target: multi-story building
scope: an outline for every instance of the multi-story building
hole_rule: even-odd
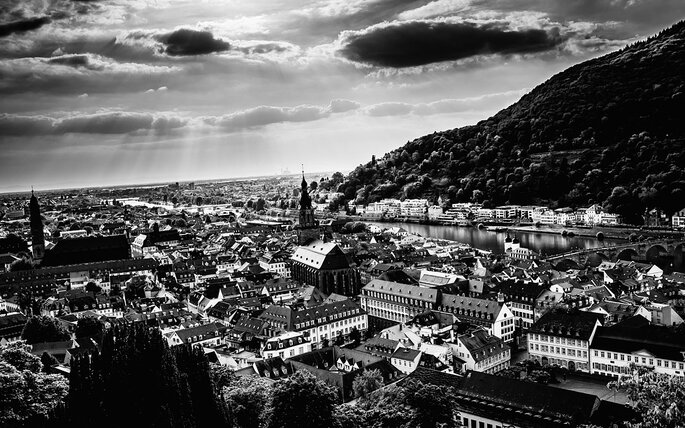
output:
[[[674,213],[671,219],[671,221],[672,227],[677,228],[685,228],[685,208],[684,208]]]
[[[438,301],[438,290],[419,286],[374,279],[362,288],[360,299],[361,306],[370,316],[397,323],[405,323],[421,313],[435,308]]]
[[[620,217],[616,214],[605,212],[600,205],[595,204],[589,207],[585,210],[584,219],[585,223],[591,225],[597,225],[601,224],[606,225],[610,225],[619,224],[621,221]]]
[[[412,373],[419,365],[422,353],[421,351],[404,347],[399,347],[393,353],[390,360],[392,365],[397,369],[403,373],[406,374]]]
[[[207,347],[218,346],[223,343],[223,332],[226,328],[216,323],[210,323],[194,327],[175,330],[165,334],[169,346],[188,344],[194,347]]]
[[[290,263],[289,257],[285,254],[281,252],[276,252],[269,254],[265,254],[259,258],[259,266],[263,268],[264,270],[275,273],[284,278],[289,279],[291,278],[291,274]]]
[[[435,205],[428,207],[427,214],[429,219],[437,219],[442,218],[444,212],[443,207]]]
[[[526,284],[522,282],[506,281],[497,285],[498,297],[507,303],[515,317],[515,326],[523,330],[527,330],[535,322],[535,312],[536,300],[544,290],[544,288],[535,284]]]
[[[517,218],[519,215],[519,211],[520,207],[516,205],[509,205],[505,206],[498,206],[493,210],[494,214],[494,218],[499,219],[508,219]]]
[[[454,403],[459,411],[458,422],[450,425],[471,428],[557,428],[587,424],[603,426],[611,425],[615,420],[619,424],[630,417],[631,412],[625,407],[604,401],[593,395],[506,377],[472,371],[460,376],[420,367],[407,377],[440,387],[451,386],[455,391]]]
[[[40,295],[49,295],[59,287],[67,285],[76,287],[85,286],[88,281],[92,280],[107,291],[111,285],[122,283],[133,276],[140,275],[152,275],[159,263],[153,259],[124,259],[89,263],[45,267],[38,269],[0,273],[0,296],[8,297],[19,291]]]
[[[602,315],[589,312],[557,310],[544,314],[527,332],[529,356],[544,365],[557,365],[573,370],[589,372],[590,368],[589,351],[589,345],[595,333],[597,327],[601,326]]]
[[[481,207],[476,210],[476,217],[478,218],[489,219],[493,218],[494,214],[494,209],[484,208]]]
[[[496,373],[508,367],[511,357],[510,348],[505,344],[503,340],[490,334],[485,330],[481,329],[457,336],[456,347],[453,351],[463,362],[462,367],[463,371],[471,370],[480,372],[491,373]]]
[[[345,342],[353,330],[357,329],[362,335],[368,328],[368,317],[365,311],[351,299],[345,299],[298,310],[286,306],[274,305],[269,306],[258,318],[265,320],[267,325],[264,330],[267,336],[275,337],[285,332],[301,332],[311,344],[313,350],[332,343],[340,338]]]
[[[297,248],[291,259],[292,263],[291,270],[293,279],[315,287],[327,294],[335,293],[349,296],[359,295],[360,277],[355,264],[347,254],[335,243],[322,240],[315,240]]]
[[[506,255],[512,259],[517,260],[534,260],[539,258],[539,254],[531,249],[520,247],[516,248],[512,248],[506,251]]]
[[[274,357],[280,357],[285,359],[308,352],[312,350],[311,344],[302,332],[288,332],[281,335],[268,339],[264,345],[262,352],[262,356],[266,359]]]
[[[367,212],[374,213],[382,215],[384,214],[389,217],[395,217],[399,216],[401,212],[400,207],[400,201],[397,199],[384,199],[380,201],[372,203],[367,206]]]
[[[157,226],[153,231],[147,234],[141,234],[136,237],[131,245],[131,254],[135,257],[143,257],[147,254],[151,254],[159,251],[160,248],[178,246],[181,240],[180,236],[178,231],[174,229],[162,231],[160,231]]]
[[[624,374],[632,374],[631,365],[647,367],[659,373],[675,376],[685,376],[685,337],[665,328],[652,325],[645,319],[639,327],[626,326],[621,323],[611,327],[598,327],[590,345],[590,360],[592,373],[601,374],[617,377]]]
[[[535,210],[532,214],[531,219],[534,223],[547,224],[557,224],[557,216],[555,212],[546,208],[545,210]]]
[[[500,338],[507,343],[513,340],[515,325],[515,318],[512,312],[506,303],[483,299],[450,294],[443,294],[437,310],[444,312],[451,313],[457,317],[459,321],[465,322],[485,328],[491,334]]]
[[[407,199],[400,202],[400,214],[404,216],[417,217],[422,217],[426,215],[427,211],[428,203],[428,199]]]

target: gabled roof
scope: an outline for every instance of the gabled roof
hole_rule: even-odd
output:
[[[459,336],[458,339],[470,353],[473,359],[477,362],[485,360],[493,356],[506,352],[509,347],[504,345],[502,340],[496,336],[490,335],[486,330],[476,330],[476,331]]]
[[[495,301],[450,294],[442,294],[441,310],[454,313],[460,319],[464,318],[466,320],[472,319],[479,320],[486,320],[493,321],[497,319],[503,307],[503,305]]]
[[[177,330],[175,332],[179,338],[184,343],[188,343],[194,337],[200,337],[200,336],[204,339],[209,337],[213,337],[219,334],[220,325],[214,323],[210,323],[200,326]]]
[[[392,358],[398,359],[406,361],[414,361],[421,355],[421,351],[408,348],[403,347],[396,349],[393,353],[391,357]]]
[[[470,413],[502,421],[506,424],[538,428],[573,426],[589,422],[601,402],[597,396],[484,373],[470,371],[464,376],[458,376],[420,367],[407,377],[442,387],[453,387],[456,394],[457,405]]]
[[[51,250],[47,251],[44,258],[41,263],[41,266],[54,266],[115,260],[130,259],[130,248],[128,240],[125,235],[111,235],[113,236],[87,237],[67,239],[59,241]]]
[[[320,240],[316,240],[305,246],[298,247],[291,259],[296,262],[302,263],[318,270],[323,270],[346,269],[355,265],[352,262],[337,244],[333,242],[325,242]]]
[[[258,361],[254,363],[254,368],[258,375],[261,377],[273,379],[279,379],[291,375],[293,372],[292,366],[279,357],[274,357]]]
[[[365,286],[364,285],[363,290],[373,291],[382,294],[407,298],[436,303],[438,295],[438,290],[419,286],[381,280],[379,279],[374,279]]]
[[[657,358],[679,361],[683,361],[683,357],[685,350],[685,336],[674,332],[668,328],[646,324],[639,327],[630,327],[625,324],[618,324],[611,327],[598,327],[591,345],[594,349],[604,350],[629,354],[644,350],[648,352]]]
[[[553,310],[543,315],[535,324],[529,328],[529,332],[554,336],[575,338],[583,340],[589,340],[597,322],[601,325],[604,315],[585,311],[575,311]]]

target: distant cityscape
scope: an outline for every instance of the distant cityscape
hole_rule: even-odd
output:
[[[517,227],[565,227],[583,232],[582,227],[621,227],[620,218],[595,206],[577,210],[527,206],[484,208],[481,204],[461,203],[447,206],[440,201],[387,199],[365,206],[339,205],[335,185],[341,174],[239,180],[230,182],[98,189],[25,195],[6,195],[2,200],[0,225],[0,318],[2,347],[28,339],[30,353],[50,362],[45,371],[68,377],[75,362],[102,349],[100,332],[118,325],[148,324],[158,330],[169,347],[188,346],[201,349],[209,361],[238,375],[275,381],[303,371],[332,384],[341,403],[357,398],[352,380],[371,370],[380,372],[380,385],[389,385],[406,376],[429,382],[453,382],[451,376],[477,372],[481,383],[469,386],[480,400],[495,400],[482,385],[493,384],[504,390],[523,380],[535,383],[552,397],[573,394],[620,406],[600,411],[592,404],[580,416],[587,422],[630,415],[618,410],[623,403],[603,390],[604,379],[630,373],[634,365],[672,376],[685,376],[681,357],[685,344],[680,328],[685,317],[685,273],[673,270],[683,266],[685,239],[677,230],[683,211],[672,217],[671,235],[649,237],[649,228],[633,252],[623,251],[612,258],[597,258],[589,247],[585,264],[566,258],[542,258],[535,248],[524,248],[516,236]],[[399,226],[384,226],[384,221],[432,222],[444,228],[489,228],[508,231],[501,251],[487,251],[462,243],[414,234]],[[37,319],[50,320],[63,335],[32,337],[28,326]],[[463,424],[493,422],[489,412],[460,406]],[[513,409],[527,406],[522,396],[497,397]],[[556,419],[575,418],[572,410],[561,404]],[[532,422],[547,414],[542,409],[523,418]],[[581,372],[591,376],[578,378],[582,386],[566,381]],[[84,332],[84,319],[101,327]],[[639,246],[650,248],[641,256]]]
[[[228,1],[224,0],[0,0],[0,428],[685,428],[685,0],[411,0]]]

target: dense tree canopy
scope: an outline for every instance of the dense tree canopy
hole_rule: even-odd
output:
[[[100,352],[94,351],[92,355],[82,354],[73,358],[71,362],[70,386],[66,409],[55,422],[67,426],[86,427],[118,427],[132,425],[151,427],[174,427],[221,426],[226,423],[226,415],[218,397],[210,372],[209,364],[202,351],[184,346],[169,348],[159,329],[141,325],[111,328],[106,331]]]
[[[353,384],[353,390],[355,397],[361,398],[362,397],[366,397],[374,391],[383,386],[383,379],[379,370],[366,370],[354,379]]]
[[[76,328],[75,333],[76,338],[98,336],[102,334],[105,330],[105,326],[103,322],[94,317],[88,316],[78,319]]]
[[[455,404],[454,390],[450,387],[439,387],[412,379],[408,379],[372,393],[364,399],[360,399],[355,406],[344,405],[337,407],[335,417],[339,427],[368,428],[433,428],[458,426],[459,414]]]
[[[22,339],[31,344],[46,342],[61,341],[67,340],[70,338],[70,334],[62,324],[56,318],[49,316],[31,316],[28,320],[22,332]]]
[[[62,375],[50,375],[43,373],[43,365],[40,358],[32,354],[29,346],[21,342],[16,342],[9,345],[0,347],[0,426],[4,427],[35,426],[40,426],[56,406],[60,405],[67,394],[68,388],[68,383]]]
[[[266,421],[266,409],[269,402],[271,385],[265,380],[260,378],[234,377],[232,381],[223,388],[223,395],[233,428],[258,428],[264,425]]]
[[[297,371],[296,373],[274,384],[270,397],[266,428],[300,428],[304,427],[315,428],[329,428],[334,424],[333,411],[338,395],[335,390],[306,371]]]
[[[518,102],[476,125],[435,133],[416,139],[378,159],[356,168],[337,189],[349,200],[367,204],[388,197],[410,198],[423,197],[435,200],[440,195],[452,202],[483,202],[488,205],[541,203],[553,207],[601,204],[625,216],[628,221],[638,223],[645,209],[657,208],[671,214],[685,206],[685,123],[680,112],[685,110],[685,85],[682,78],[685,73],[685,22],[681,22],[651,39],[569,68],[533,90]]]
[[[672,376],[664,374],[659,374],[645,368],[632,365],[633,375],[621,377],[618,381],[609,383],[609,387],[625,390],[628,395],[631,404],[639,414],[641,420],[628,425],[634,428],[673,428],[685,426],[685,379],[680,376]]]

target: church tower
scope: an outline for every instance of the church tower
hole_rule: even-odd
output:
[[[319,237],[319,225],[314,215],[314,210],[312,207],[312,201],[307,189],[308,185],[304,177],[304,173],[303,171],[301,186],[300,206],[299,215],[299,221],[297,226],[298,242],[299,245],[303,245]]]
[[[40,208],[37,199],[32,189],[32,193],[29,204],[30,222],[30,227],[32,239],[32,251],[34,260],[40,260],[44,257],[45,251],[44,229],[40,213]]]

